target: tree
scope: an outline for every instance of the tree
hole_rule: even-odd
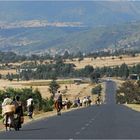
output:
[[[100,73],[99,73],[95,71],[96,72],[93,72],[90,76],[90,78],[92,82],[96,82],[97,83],[100,77]]]
[[[65,51],[63,57],[63,59],[68,59],[69,57],[69,52],[67,51]]]
[[[8,73],[6,76],[9,81],[13,81],[13,72],[12,74]]]
[[[83,54],[81,54],[83,53],[79,51],[77,54],[78,60],[80,64],[80,60],[81,62],[84,58]]]
[[[116,95],[117,101],[118,102],[122,103],[122,99],[124,104],[124,102],[131,103],[140,103],[140,89],[137,83],[131,81],[127,81],[125,82],[118,88],[117,93],[117,97]]]
[[[125,63],[120,66],[119,75],[120,77],[124,77],[125,79],[128,78],[129,74],[129,68],[128,67]]]
[[[55,94],[60,87],[60,85],[55,81],[57,80],[52,80],[52,81],[49,85],[49,90],[51,94],[52,92],[52,96],[54,99]]]
[[[91,72],[92,74],[94,70],[93,66],[89,65],[87,65],[86,67],[85,65],[84,72],[86,76],[91,74]]]

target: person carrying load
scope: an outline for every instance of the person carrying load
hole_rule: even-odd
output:
[[[9,126],[9,132],[13,126],[14,128],[14,117],[15,109],[15,105],[13,105],[13,103],[12,99],[10,99],[8,95],[6,95],[4,100],[2,104],[2,116],[4,117],[3,122],[6,128],[6,132],[7,131]]]

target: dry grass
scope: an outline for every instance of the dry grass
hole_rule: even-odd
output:
[[[140,105],[138,104],[126,104],[124,105],[132,109],[133,110],[140,112]]]
[[[66,98],[70,98],[68,99],[73,100],[78,97],[83,98],[84,96],[88,96],[91,95],[91,88],[95,85],[90,85],[89,83],[85,83],[83,84],[77,85],[71,82],[68,82],[68,80],[61,80],[63,81],[58,80],[60,84],[60,89],[59,89],[63,94],[64,92],[63,97]],[[43,80],[27,81],[19,81],[21,82],[13,81],[12,82],[5,80],[0,80],[0,89],[3,90],[9,87],[16,88],[23,88],[27,87],[28,88],[32,86],[33,89],[39,88],[37,89],[40,91],[43,98],[49,98],[51,95],[48,89],[49,89],[48,83],[50,83],[50,80]],[[66,85],[68,89],[66,91],[65,87]],[[62,83],[64,84],[61,84]]]
[[[98,67],[111,66],[115,66],[120,65],[124,63],[128,64],[129,65],[134,65],[140,63],[140,57],[139,55],[135,57],[126,56],[122,56],[122,59],[121,59],[118,57],[114,57],[114,60],[113,58],[112,60],[113,57],[103,57],[95,59],[94,58],[90,59],[92,58],[84,58],[84,60],[79,63],[77,59],[76,59],[73,61],[71,61],[67,60],[66,63],[72,63],[76,65],[76,69],[84,68],[86,65],[92,65],[94,67]]]
[[[8,73],[11,74],[11,73],[16,74],[16,69],[11,69],[7,70],[0,70],[0,74],[3,75],[7,75]]]

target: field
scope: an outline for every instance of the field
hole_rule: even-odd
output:
[[[119,58],[121,57],[103,57],[99,58],[99,57],[95,59],[93,58],[84,58],[84,60],[80,62],[79,63],[78,59],[74,59],[74,61],[67,60],[66,63],[72,63],[76,65],[76,69],[84,68],[86,65],[92,65],[93,67],[97,67],[112,66],[112,67],[115,66],[120,65],[124,63],[128,64],[129,66],[134,65],[140,63],[140,55],[139,55],[135,57],[126,56],[122,56],[122,59]]]
[[[67,98],[73,101],[75,98],[80,97],[80,99],[82,99],[86,96],[91,96],[91,89],[96,85],[91,85],[90,83],[86,83],[78,85],[73,83],[72,82],[71,78],[70,80],[60,80],[56,81],[60,84],[60,89],[59,89],[63,95],[63,99]],[[22,88],[29,87],[27,88],[32,87],[34,89],[38,88],[41,93],[42,97],[45,98],[49,98],[51,95],[48,89],[49,89],[49,85],[48,85],[50,82],[50,80],[43,80],[27,81],[18,81],[20,82],[15,81],[9,82],[11,81],[4,80],[0,80],[0,89],[3,90],[9,87],[16,88]],[[67,91],[65,87],[67,86]]]
[[[73,61],[69,60],[66,60],[65,64],[66,63],[71,63],[75,64],[77,70],[78,69],[83,68],[87,65],[91,65],[95,68],[98,67],[111,66],[111,67],[123,64],[124,63],[128,64],[130,66],[134,66],[132,65],[139,64],[140,62],[140,54],[136,55],[138,56],[132,57],[126,55],[122,56],[121,55],[122,59],[120,59],[120,56],[118,57],[113,56],[109,57],[99,57],[95,59],[93,58],[83,58],[85,59],[79,62],[78,59],[73,59]],[[6,74],[11,73],[16,74],[16,70],[14,69],[11,69],[7,70],[0,70],[0,74],[4,75],[8,75]],[[20,66],[21,64],[30,62],[32,61],[24,61],[26,62],[18,63],[8,63],[11,65],[16,66]],[[50,64],[50,61],[48,60],[46,60],[42,63],[45,64]],[[38,63],[40,63],[39,60]]]
[[[0,70],[0,74],[3,75],[7,75],[8,73],[11,74],[11,73],[16,74],[16,70],[14,69],[10,69],[8,70]]]

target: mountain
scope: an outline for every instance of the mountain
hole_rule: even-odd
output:
[[[41,53],[48,52],[53,54],[56,53],[63,53],[65,49],[75,53],[79,51],[89,52],[107,49],[117,49],[121,48],[128,49],[139,49],[140,41],[140,5],[140,1],[119,1],[113,0],[111,1],[0,1],[0,51],[13,51],[19,53],[25,54],[36,53]]]
[[[82,27],[49,27],[43,27],[21,28],[1,29],[0,32],[0,50],[3,51],[13,51],[19,53],[25,54],[34,53],[41,53],[48,52],[52,54],[57,53],[63,53],[65,49],[71,51],[69,52],[74,52],[74,53],[79,51],[86,52],[86,53],[100,50],[109,49],[123,49],[121,48],[128,49],[139,49],[140,41],[140,22],[134,22],[130,24],[128,23],[115,26],[105,27],[92,28]]]
[[[113,1],[0,1],[0,21],[10,21],[8,22],[27,20],[47,20],[50,22],[78,22],[82,23],[87,26],[100,26],[109,25],[133,21],[136,20],[140,20],[140,2],[138,1],[117,1],[111,0]]]

